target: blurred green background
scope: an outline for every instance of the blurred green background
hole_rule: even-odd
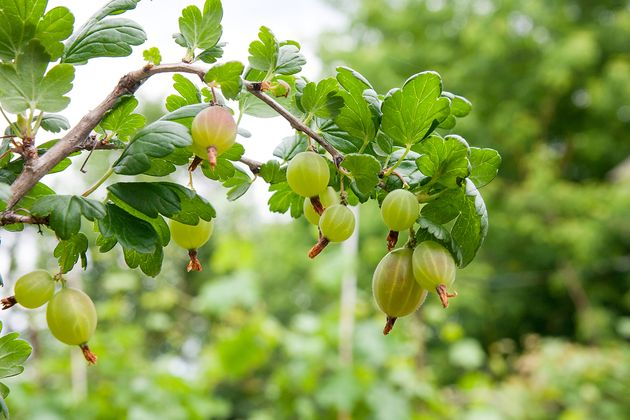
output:
[[[257,222],[252,215],[262,211],[247,197],[236,204],[221,204],[223,191],[213,189],[208,199],[219,204],[220,213],[214,238],[200,252],[205,269],[202,273],[185,274],[186,253],[169,246],[163,271],[155,280],[121,268],[121,255],[90,253],[91,270],[71,276],[96,300],[100,323],[91,347],[99,356],[98,366],[86,368],[79,351],[57,344],[46,329],[43,311],[17,313],[35,350],[22,375],[6,382],[12,389],[8,402],[15,419],[408,419],[628,419],[630,413],[630,1],[401,0],[328,1],[350,19],[347,27],[322,35],[320,46],[327,76],[339,63],[359,69],[381,93],[419,71],[433,68],[442,74],[447,90],[470,98],[475,110],[455,128],[473,145],[499,149],[504,161],[498,179],[482,190],[490,213],[490,233],[477,259],[457,276],[456,287],[459,295],[445,311],[433,295],[416,315],[401,319],[390,336],[381,336],[384,318],[371,299],[371,274],[385,251],[385,230],[374,202],[360,207],[359,245],[332,246],[313,262],[305,256],[316,234],[304,220]],[[44,253],[36,265],[53,268],[56,262]],[[52,249],[52,238],[39,239],[42,249]],[[21,251],[17,243],[12,250],[13,266]]]

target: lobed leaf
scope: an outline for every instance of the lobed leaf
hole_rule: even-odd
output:
[[[70,271],[81,257],[82,267],[85,270],[87,266],[87,262],[88,238],[82,233],[73,234],[68,240],[61,240],[55,248],[53,254],[58,260],[61,273],[64,274]]]
[[[471,166],[471,173],[469,179],[474,183],[477,188],[482,188],[493,180],[497,175],[499,167],[501,164],[501,158],[498,152],[494,149],[470,147],[470,151],[471,153],[469,158]]]
[[[470,170],[470,164],[468,158],[470,151],[468,144],[462,137],[455,135],[450,135],[443,138],[435,135],[429,137],[412,149],[422,155],[416,160],[419,170],[426,176],[432,177],[432,183],[439,183],[450,188],[454,188],[458,186],[458,181],[469,176]]]
[[[220,64],[219,64],[212,67],[205,75],[204,80],[208,83],[215,83],[219,85],[224,95],[228,99],[236,99],[242,88],[242,81],[241,76],[243,72],[244,68],[243,64],[237,61],[232,61]]]
[[[146,121],[145,117],[140,114],[134,114],[133,111],[138,105],[138,100],[133,96],[128,96],[121,99],[114,108],[107,112],[99,124],[101,128],[110,132],[116,136],[119,140],[124,141],[128,140],[129,136],[145,125]]]
[[[331,78],[321,80],[317,85],[313,82],[307,83],[299,97],[299,102],[298,106],[306,113],[311,116],[322,118],[333,118],[338,115],[341,109],[344,105],[343,97],[339,93],[339,87],[336,79]]]
[[[268,201],[268,205],[271,212],[281,213],[285,213],[290,210],[291,217],[296,218],[300,217],[303,212],[303,198],[291,190],[287,182],[280,182],[269,186],[269,191],[273,193]]]
[[[68,240],[73,235],[79,232],[81,225],[81,215],[89,220],[93,221],[101,219],[105,216],[105,209],[102,203],[97,201],[78,196],[68,195],[46,195],[36,200],[32,206],[31,213],[35,216],[42,217],[49,216],[49,225],[55,232],[58,237],[64,240]]]
[[[381,170],[381,166],[377,159],[370,155],[352,153],[354,154],[347,154],[341,164],[341,166],[349,170],[355,183],[360,193],[367,195],[375,188],[379,181],[378,175]]]

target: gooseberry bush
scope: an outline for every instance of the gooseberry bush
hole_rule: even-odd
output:
[[[0,226],[9,231],[51,232],[59,243],[52,252],[59,262],[58,273],[34,272],[15,282],[15,295],[4,298],[4,306],[38,307],[48,302],[47,319],[52,334],[63,343],[80,346],[89,362],[97,360],[86,345],[98,323],[93,303],[86,294],[65,284],[64,275],[78,265],[89,268],[88,247],[94,245],[103,253],[120,249],[128,266],[153,277],[160,273],[165,247],[172,240],[191,256],[187,270],[202,270],[196,250],[210,239],[216,212],[210,202],[195,191],[191,174],[196,171],[226,188],[228,201],[243,198],[254,181],[269,184],[269,211],[306,219],[318,227],[319,241],[303,255],[315,258],[329,243],[346,241],[356,229],[353,208],[374,199],[383,208],[385,256],[374,273],[373,286],[377,305],[387,314],[386,334],[398,317],[414,312],[429,292],[437,292],[446,307],[456,270],[471,263],[488,230],[488,213],[479,190],[496,176],[501,156],[494,150],[474,147],[452,130],[473,108],[467,99],[444,90],[440,74],[430,70],[411,75],[402,86],[380,93],[357,70],[339,66],[333,76],[310,81],[299,74],[306,63],[298,42],[278,39],[268,27],[261,27],[257,38],[251,42],[246,61],[223,61],[222,10],[221,0],[209,0],[183,9],[174,42],[182,47],[182,54],[164,63],[157,47],[144,50],[144,63],[124,74],[106,97],[76,122],[59,114],[69,105],[75,69],[99,57],[123,57],[147,40],[141,25],[122,16],[141,0],[112,0],[81,25],[75,25],[73,14],[65,6],[48,9],[46,0],[6,0],[0,7],[0,106],[6,126],[0,145]],[[74,168],[79,160],[71,157],[111,154],[113,163],[93,187],[75,194],[57,194],[45,181],[46,175]],[[294,130],[293,136],[278,140],[272,161],[260,162],[245,153],[249,131],[240,124],[244,115],[262,118],[283,117]],[[136,109],[139,104],[135,94],[146,80],[160,73],[172,73],[174,92],[165,99],[166,113],[150,124]],[[169,175],[188,171],[190,182],[185,186],[171,181]],[[81,230],[83,218],[98,235],[93,245]],[[408,238],[405,244],[398,245],[400,231]],[[39,140],[51,135],[58,137],[50,141]]]

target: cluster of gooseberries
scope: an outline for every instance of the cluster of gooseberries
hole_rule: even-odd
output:
[[[68,345],[76,345],[80,347],[84,356],[89,363],[94,364],[97,359],[96,355],[89,349],[88,342],[95,330],[97,322],[97,314],[94,304],[88,295],[76,288],[68,287],[63,279],[58,275],[53,277],[50,273],[44,270],[35,270],[20,277],[16,282],[14,288],[14,295],[1,299],[2,309],[7,309],[17,304],[29,309],[39,308],[47,303],[46,318],[49,330],[56,339]],[[61,289],[55,293],[57,280],[62,284]]]

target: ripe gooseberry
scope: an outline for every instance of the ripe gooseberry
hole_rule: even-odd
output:
[[[390,251],[396,244],[399,232],[412,227],[418,217],[420,208],[418,201],[415,195],[407,190],[398,189],[388,193],[381,205],[381,214],[384,222],[390,229],[387,239],[388,247]]]
[[[55,288],[55,281],[49,272],[42,270],[35,270],[20,277],[16,282],[14,288],[14,296],[2,299],[3,309],[8,309],[16,303],[20,304],[26,308],[32,309],[40,307],[50,300],[54,294]]]
[[[324,209],[329,207],[335,204],[339,204],[339,197],[333,187],[328,186],[324,193],[320,194],[319,198],[322,205]],[[320,215],[316,211],[311,201],[307,199],[304,202],[303,209],[305,217],[309,223],[315,225],[319,225]]]
[[[97,323],[97,315],[95,306],[89,296],[82,291],[76,288],[64,287],[50,299],[47,309],[46,316],[49,329],[54,337],[65,344],[80,346],[87,361],[91,363],[96,363],[96,357],[90,350],[87,343],[95,331]]]
[[[191,128],[192,140],[193,140],[192,147],[193,152],[202,159],[207,159],[213,169],[216,165],[216,158],[230,148],[235,142],[237,131],[237,126],[228,108],[218,105],[214,105],[200,111],[195,117],[192,122]]]
[[[335,204],[325,209],[321,216],[319,221],[320,237],[317,243],[311,249],[308,254],[310,258],[314,258],[327,246],[329,242],[342,242],[348,239],[354,231],[355,225],[355,219],[354,215],[350,209],[344,205],[340,204]]]
[[[397,318],[413,313],[423,304],[428,292],[420,286],[413,275],[412,264],[412,250],[405,247],[390,252],[381,259],[374,272],[372,282],[373,295],[378,306],[387,316],[386,324],[383,331],[386,336],[391,330]]]
[[[172,238],[176,244],[188,251],[190,261],[187,266],[188,273],[193,270],[198,271],[202,271],[202,267],[200,262],[197,257],[197,249],[204,245],[209,239],[213,232],[213,220],[207,221],[199,218],[197,225],[190,225],[179,222],[175,220],[170,220],[170,227]]]
[[[448,294],[447,289],[453,285],[456,274],[456,265],[452,256],[449,251],[437,242],[429,241],[424,241],[416,246],[412,259],[413,273],[420,286],[427,290],[436,290],[439,297],[444,308],[448,307],[448,298],[457,296],[455,294]]]

